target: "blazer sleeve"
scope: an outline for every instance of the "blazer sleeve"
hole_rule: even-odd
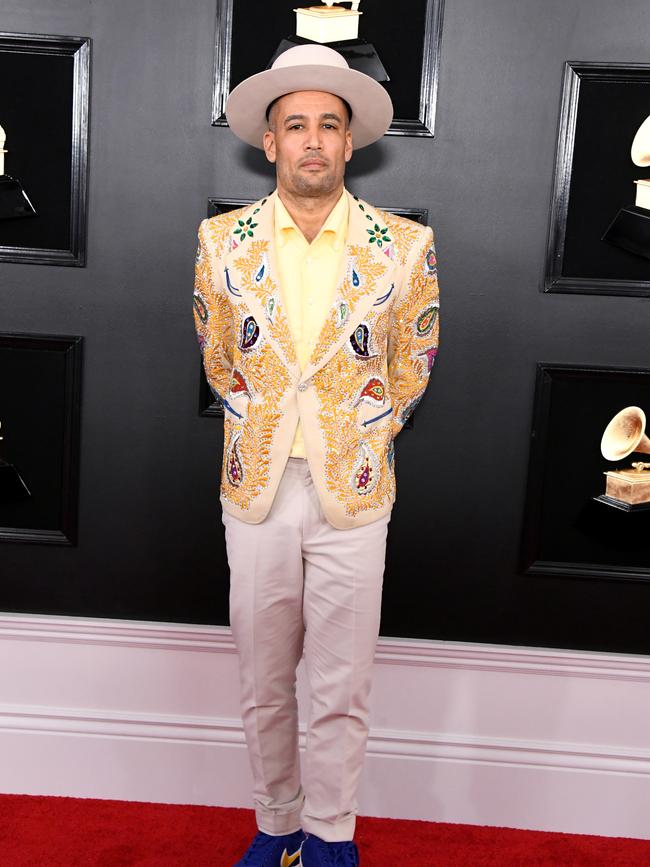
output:
[[[415,242],[407,257],[404,272],[404,281],[393,311],[391,326],[388,337],[388,380],[393,409],[392,424],[392,434],[395,438],[424,394],[437,350],[439,338],[439,291],[433,230],[426,226],[423,233]]]
[[[214,249],[214,243],[210,237],[210,221],[206,219],[200,224],[198,234],[198,245],[195,262],[195,277],[193,301],[194,321],[205,372],[210,387],[214,395],[223,402],[230,389],[232,364],[233,328],[231,307],[226,296],[219,264],[219,251]]]

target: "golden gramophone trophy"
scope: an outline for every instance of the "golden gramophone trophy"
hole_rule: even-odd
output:
[[[266,68],[270,68],[277,57],[286,50],[294,46],[313,42],[327,45],[343,55],[351,68],[368,75],[380,83],[387,82],[390,78],[382,62],[374,45],[359,37],[359,25],[360,17],[363,13],[359,10],[360,0],[342,0],[336,3],[332,0],[325,0],[319,5],[295,8],[296,20],[296,33],[282,40]]]
[[[601,239],[637,255],[650,259],[650,177],[634,180],[636,187],[636,195],[635,204],[621,208]],[[641,167],[650,167],[650,115],[644,121],[636,132],[631,149],[631,159],[634,164]]]
[[[323,44],[358,39],[358,33],[360,12],[359,7],[360,0],[352,0],[350,9],[330,0],[323,0],[324,5],[293,9],[296,14],[296,35],[305,39]]]
[[[629,512],[650,509],[650,463],[640,461],[632,462],[630,468],[605,471],[606,483],[606,493],[594,499],[621,510]],[[606,459],[613,462],[619,462],[634,452],[650,454],[650,439],[645,435],[646,417],[642,409],[635,406],[629,406],[617,413],[607,426],[601,441],[601,452]]]

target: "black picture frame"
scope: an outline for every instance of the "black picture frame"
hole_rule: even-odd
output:
[[[638,456],[631,455],[618,463],[608,462],[600,453],[600,442],[606,426],[616,413],[627,406],[645,407],[650,418],[650,369],[572,365],[541,362],[537,366],[534,413],[532,428],[527,490],[520,553],[520,574],[598,579],[650,580],[650,510],[626,512],[598,500],[605,490],[605,471],[629,466]]]
[[[200,365],[199,388],[199,415],[206,417],[224,417],[224,410],[222,402],[215,397],[208,383],[202,361]],[[211,217],[227,213],[238,208],[251,204],[257,199],[238,199],[209,197],[208,202],[207,216]],[[429,213],[427,208],[397,208],[389,207],[381,209],[413,220],[423,225],[427,225]],[[405,422],[404,428],[413,428],[413,419],[415,412],[412,412]]]
[[[374,45],[393,80],[386,85],[395,105],[395,118],[386,134],[434,137],[440,60],[444,0],[409,0],[409,13],[399,10],[387,0],[374,0],[363,12],[359,34]],[[212,126],[227,126],[225,107],[228,94],[243,79],[262,70],[268,64],[282,39],[291,36],[295,30],[294,2],[274,0],[272,4],[257,4],[254,11],[243,3],[234,8],[232,0],[216,0],[216,27],[212,106]],[[250,41],[250,17],[254,13],[256,38]],[[389,62],[394,55],[395,63]]]
[[[86,264],[88,139],[91,39],[83,37],[0,32],[0,74],[4,83],[0,122],[7,134],[5,173],[18,180],[38,213],[34,217],[0,220],[0,261],[8,262],[82,267]]]
[[[0,541],[75,546],[77,542],[82,356],[83,338],[79,336],[3,333],[0,337],[0,379],[2,387],[0,459],[4,460],[0,476]],[[13,488],[1,482],[14,480],[17,472],[27,488],[29,495],[18,499]]]
[[[606,63],[567,61],[564,66],[560,112],[543,287],[544,292],[634,296],[650,296],[650,260],[602,239],[622,208],[632,206],[635,200],[634,180],[650,174],[631,161],[630,150],[635,132],[650,111],[650,64]]]

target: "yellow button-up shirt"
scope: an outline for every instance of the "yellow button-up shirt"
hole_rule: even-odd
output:
[[[349,210],[347,197],[344,191],[311,244],[306,239],[277,195],[275,199],[274,221],[276,253],[281,290],[296,348],[297,356],[302,371],[306,366],[329,308],[333,302],[333,294],[341,263],[347,231]],[[290,453],[292,457],[306,457],[301,427],[299,419]]]

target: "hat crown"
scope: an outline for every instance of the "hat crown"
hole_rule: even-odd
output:
[[[316,65],[329,66],[344,69],[350,69],[346,59],[338,52],[324,45],[314,43],[295,46],[285,51],[276,58],[271,68],[275,69],[299,66]]]

